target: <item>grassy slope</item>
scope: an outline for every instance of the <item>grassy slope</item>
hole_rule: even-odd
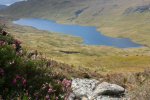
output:
[[[103,76],[100,74],[93,73],[91,70],[89,75],[93,74],[92,75],[92,77],[97,76],[94,78],[100,78],[100,81],[108,81],[108,82],[120,85],[124,87],[128,90],[127,96],[131,98],[131,100],[149,100],[150,96],[149,93],[150,91],[148,87],[149,87],[150,81],[150,71],[148,68],[146,71],[139,73],[125,73],[117,74],[119,73],[112,74],[114,73],[108,74],[110,75]],[[59,79],[64,78],[64,75],[68,77],[72,76],[73,77],[79,77],[83,78],[84,77],[88,77],[86,76],[88,75],[83,73],[88,73],[90,71],[85,69],[80,68],[80,70],[75,70],[73,66],[69,66],[65,64],[56,62],[57,61],[50,60],[51,63],[53,63],[50,67],[50,68],[54,74],[53,75],[57,74],[55,75],[57,76],[53,76],[53,79]],[[34,35],[37,34],[38,39],[42,39],[39,37],[46,36],[51,37],[53,36],[52,33],[47,34],[46,32],[39,31],[29,28],[28,28],[14,27],[14,26],[8,29],[11,31],[13,31],[13,33],[20,33],[22,34],[15,34],[13,35],[17,35],[18,38],[23,39],[24,43],[23,42],[24,46],[26,44],[25,42],[29,43],[31,41],[24,41],[24,40],[26,37],[27,34],[29,36],[30,34]],[[28,60],[29,62],[26,61],[26,63],[22,62],[21,64],[30,64],[30,68],[35,67],[35,65],[34,66],[32,65],[30,60],[32,60],[28,58]],[[37,57],[37,58],[33,60],[35,64],[36,60],[38,60],[39,64],[40,64],[41,58]],[[40,68],[43,68],[45,69],[45,64],[44,62],[42,67],[40,66]],[[40,79],[42,83],[44,81],[43,77],[43,75],[41,79],[39,78]],[[21,69],[22,71],[25,65],[20,66],[22,67]],[[25,57],[29,54],[27,52],[27,55],[21,56],[23,57],[27,58]],[[33,83],[34,85],[36,81],[34,79]],[[15,89],[12,93],[14,98],[15,98],[13,93],[14,93]],[[49,67],[46,71],[46,72],[49,71]],[[51,77],[49,76],[47,77],[50,77],[45,79],[47,80],[48,79]],[[41,73],[41,71],[40,69],[38,73]],[[24,33],[22,32],[26,31],[28,32]],[[24,36],[24,38],[21,38],[21,36]],[[55,40],[55,39],[51,41],[48,42],[51,42]],[[38,63],[36,63],[37,64],[36,66],[37,68]],[[13,71],[14,73],[12,74],[17,74]],[[23,74],[22,72],[21,70],[21,74]],[[41,61],[45,62],[44,60]],[[31,70],[34,72],[36,72],[32,70],[34,69]],[[38,86],[40,85],[35,84]],[[41,34],[42,32],[43,34],[43,35]],[[35,39],[36,41],[38,40],[36,39]],[[143,62],[144,64],[146,63],[144,62]],[[57,90],[60,91],[60,90],[61,89]],[[33,33],[36,32],[35,34]],[[128,62],[129,58],[127,61]],[[46,77],[45,74],[44,76]],[[37,81],[37,76],[36,79]],[[35,45],[37,45],[36,43]],[[57,86],[56,88],[58,88]],[[55,37],[56,39],[56,36]],[[134,60],[135,62],[135,59]],[[5,71],[6,73],[6,70]],[[22,90],[22,87],[21,88]]]
[[[81,39],[68,36],[64,35],[60,35],[43,31],[39,31],[28,27],[23,27],[15,26],[8,26],[13,28],[8,29],[16,36],[16,37],[23,41],[23,46],[29,49],[37,50],[44,53],[46,57],[65,63],[72,65],[75,65],[77,69],[81,69],[77,66],[81,66],[92,72],[94,71],[102,74],[102,73],[106,74],[107,73],[113,73],[118,72],[116,73],[125,72],[137,72],[142,71],[149,66],[150,63],[149,48],[129,49],[119,49],[110,47],[100,46],[84,46],[79,43],[81,43]],[[67,53],[59,52],[62,51],[78,52],[80,53],[65,54]]]
[[[150,65],[150,51],[149,47],[142,48],[136,49],[120,49],[108,47],[85,46],[80,46],[81,39],[75,38],[68,36],[62,36],[52,33],[40,31],[27,27],[23,27],[11,25],[9,31],[13,33],[16,37],[22,39],[24,47],[28,48],[37,49],[42,52],[47,56],[53,59],[63,62],[84,67],[90,72],[91,70],[100,73],[100,74],[105,73],[109,73],[112,75],[108,75],[108,80],[112,83],[116,83],[126,87],[128,87],[129,96],[134,100],[149,100],[150,97],[149,94],[150,89],[148,87],[150,82],[149,77],[149,72],[148,68],[144,73],[132,74],[127,72],[136,72],[142,71]],[[132,14],[128,16],[119,15],[109,16],[105,16],[101,15],[100,17],[94,18],[85,17],[84,14],[78,18],[71,22],[73,23],[77,23],[85,25],[94,25],[98,27],[100,31],[107,35],[115,37],[129,37],[138,42],[150,46],[150,40],[149,30],[150,32],[149,25],[150,27],[149,18],[149,13],[143,13],[141,14]],[[65,23],[72,23],[66,19],[62,13],[59,18],[47,13],[46,16],[42,15],[43,18],[59,20],[60,22]],[[69,51],[77,51],[81,54],[66,54],[58,51],[60,50]],[[82,67],[76,67],[77,70],[82,72]],[[125,74],[111,74],[114,72],[121,73],[126,72]],[[128,3],[129,6],[135,3]],[[79,73],[73,70],[74,74]],[[70,16],[68,13],[66,17]],[[139,0],[136,1],[137,4]],[[68,43],[67,41],[72,41]],[[135,2],[135,0],[131,0]],[[67,72],[62,71],[65,73]],[[34,16],[37,14],[33,15]]]
[[[149,28],[150,24],[149,23],[149,13],[133,14],[126,16],[122,14],[126,9],[130,7],[134,7],[140,5],[145,5],[150,0],[146,0],[142,2],[142,0],[127,0],[126,1],[118,0],[107,1],[103,0],[83,0],[85,1],[78,0],[79,2],[76,1],[64,2],[64,0],[59,1],[53,0],[43,0],[42,2],[39,0],[29,0],[29,2],[24,2],[24,4],[17,4],[13,5],[8,9],[3,12],[4,16],[6,13],[6,15],[17,18],[22,17],[40,17],[48,19],[52,19],[62,23],[75,23],[85,25],[92,25],[97,26],[100,31],[105,34],[115,37],[128,37],[133,39],[133,40],[146,45],[149,46],[150,41]],[[75,38],[68,36],[62,36],[51,33],[39,31],[26,27],[22,28],[22,27],[17,26],[12,29],[10,29],[14,34],[24,42],[24,46],[28,48],[37,49],[42,52],[46,54],[50,58],[52,58],[59,61],[71,64],[78,66],[82,66],[90,70],[102,73],[118,72],[122,71],[123,72],[133,72],[142,71],[149,66],[150,62],[149,63],[150,57],[150,51],[149,47],[142,48],[136,49],[120,49],[108,47],[100,46],[101,47],[93,46],[82,46],[80,43],[82,39]],[[86,7],[88,7],[79,17],[75,18],[74,12]],[[61,50],[66,51],[72,51],[79,52],[79,54],[67,54],[60,52]],[[74,20],[67,20],[74,17]],[[26,8],[31,8],[29,9]]]

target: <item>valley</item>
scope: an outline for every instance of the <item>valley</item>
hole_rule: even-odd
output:
[[[63,0],[59,1],[51,0],[43,0],[42,2],[39,0],[30,0],[19,3],[16,3],[6,9],[0,13],[6,16],[17,18],[41,18],[45,19],[54,20],[58,22],[58,23],[73,24],[96,26],[100,32],[104,34],[109,36],[116,37],[129,38],[138,43],[141,44],[148,46],[150,41],[149,38],[149,24],[150,26],[149,19],[150,15],[148,10],[145,10],[141,12],[135,10],[141,8],[141,9],[145,7],[149,8],[150,1],[148,0],[128,0],[124,1],[120,0],[113,0],[109,1],[101,0],[97,0],[91,1],[93,0],[88,0],[80,1],[82,0],[72,1],[67,1]],[[80,12],[79,16],[76,16],[76,12],[78,12],[79,10]],[[29,8],[31,10],[29,10],[25,8]],[[82,11],[83,8],[87,8],[85,9]],[[129,12],[131,13],[126,13]]]
[[[150,78],[150,0],[74,0],[0,0],[0,99],[9,100],[13,98],[16,100],[29,100],[31,99],[36,100],[77,100],[125,100],[149,100],[150,96],[149,92]]]
[[[59,33],[55,33],[51,32],[37,30],[37,29],[26,26],[23,26],[15,25],[10,22],[6,25],[8,26],[8,30],[13,33],[14,36],[19,39],[22,40],[23,44],[22,45],[27,49],[33,50],[37,50],[45,55],[45,57],[51,59],[55,60],[59,62],[66,63],[70,65],[73,65],[77,70],[81,68],[82,67],[90,71],[102,74],[115,73],[120,73],[137,72],[141,72],[148,68],[150,63],[149,62],[150,58],[149,53],[150,51],[148,47],[132,48],[117,48],[105,46],[93,46],[83,45],[82,43],[82,39],[77,37],[69,36],[64,34],[60,35]],[[65,53],[67,52],[73,52],[71,53]]]
[[[149,11],[138,12],[136,9],[140,9],[142,4],[142,6],[149,4],[149,0],[141,1],[143,0],[127,0],[123,2],[120,0],[104,1],[106,0],[93,0],[95,1],[87,0],[83,1],[79,0],[75,1],[67,1],[63,0],[59,1],[51,0],[43,0],[42,2],[39,0],[27,0],[29,1],[18,2],[13,4],[6,9],[1,11],[1,16],[10,19],[7,26],[11,27],[10,30],[15,36],[23,41],[25,48],[30,49],[37,50],[45,54],[48,58],[57,60],[57,61],[65,63],[76,66],[76,67],[81,66],[90,70],[105,74],[110,73],[117,73],[136,72],[143,71],[144,69],[149,67],[150,51],[149,45],[150,41],[149,28],[150,25],[149,20]],[[129,38],[135,43],[143,45],[143,47],[137,48],[118,48],[106,46],[94,46],[83,45],[84,40],[81,38],[70,36],[63,34],[61,36],[59,31],[53,32],[49,32],[37,30],[26,26],[13,25],[11,21],[20,18],[39,18],[51,20],[55,20],[58,24],[60,23],[68,25],[70,24],[74,25],[91,26],[95,26],[100,33],[110,37],[119,38]],[[132,8],[135,9],[135,13],[134,10],[128,11]],[[72,53],[65,53],[70,52]]]

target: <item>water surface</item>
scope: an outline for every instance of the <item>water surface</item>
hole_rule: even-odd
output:
[[[45,30],[47,31],[61,33],[70,35],[80,37],[83,39],[84,43],[84,44],[89,45],[100,45],[111,46],[119,48],[126,48],[137,47],[141,47],[141,45],[134,42],[127,38],[115,38],[106,36],[102,34],[98,31],[97,31],[96,27],[88,26],[71,25],[61,24],[57,23],[54,21],[47,20],[34,18],[29,18],[27,19],[20,19],[16,21],[13,21],[13,23],[20,25],[27,26],[31,26],[36,28],[40,30]]]

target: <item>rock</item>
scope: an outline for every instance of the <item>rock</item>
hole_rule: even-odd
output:
[[[112,84],[105,82],[100,83],[100,82],[94,79],[82,79],[76,78],[78,79],[73,79],[71,89],[72,87],[73,93],[74,94],[72,97],[72,94],[70,95],[68,100],[75,100],[77,98],[80,100],[121,100],[123,99],[119,96],[123,96],[122,95],[125,91],[126,90],[122,87],[118,85],[114,84]],[[124,100],[126,100],[125,98]]]
[[[88,98],[86,97],[82,97],[82,99],[80,100],[88,100]]]
[[[135,13],[139,13],[150,12],[150,4],[148,5],[139,6],[127,8],[123,14],[127,15],[130,14]]]
[[[101,95],[110,95],[108,96],[114,95],[112,96],[116,95],[114,96],[119,96],[125,92],[125,89],[124,88],[120,86],[115,84],[111,84],[106,82],[102,82],[104,83],[99,84],[93,92],[93,96],[92,97],[98,96]]]
[[[94,99],[95,100],[128,100],[130,99],[120,98],[116,97],[104,96],[99,96]]]
[[[93,100],[130,100],[130,98],[126,98],[122,97],[123,98],[116,97],[104,96],[99,96]]]
[[[134,12],[138,12],[142,13],[146,11],[150,11],[150,5],[145,5],[143,6],[138,6],[134,11]]]
[[[74,95],[76,94],[71,93],[68,98],[68,100],[74,100],[76,96]]]
[[[72,86],[71,87],[73,91],[73,92],[76,96],[77,97],[81,97],[86,96],[84,97],[89,97],[93,94],[92,93],[99,81],[98,81],[94,79],[89,80],[91,79],[82,79],[76,78],[78,79],[74,79],[72,82]]]

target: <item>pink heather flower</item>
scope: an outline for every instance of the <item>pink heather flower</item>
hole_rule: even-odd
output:
[[[0,76],[3,76],[4,75],[4,71],[1,67],[0,69]]]
[[[16,79],[20,79],[22,78],[18,75],[16,75]]]
[[[56,97],[56,100],[58,100],[58,97]]]
[[[15,86],[17,82],[16,77],[13,81],[13,83]]]
[[[27,79],[23,79],[22,82],[23,86],[26,86],[27,81],[25,80]]]
[[[65,78],[62,82],[63,86],[66,88],[70,87],[71,85],[71,81],[66,79]]]
[[[20,41],[16,39],[15,38],[15,42],[14,40],[15,44],[21,44],[21,41]]]
[[[0,41],[0,46],[3,46],[7,43],[5,41]]]
[[[51,89],[50,87],[48,90],[48,93],[52,93],[53,91],[52,87]]]
[[[50,100],[50,99],[49,95],[46,95],[46,100]]]

